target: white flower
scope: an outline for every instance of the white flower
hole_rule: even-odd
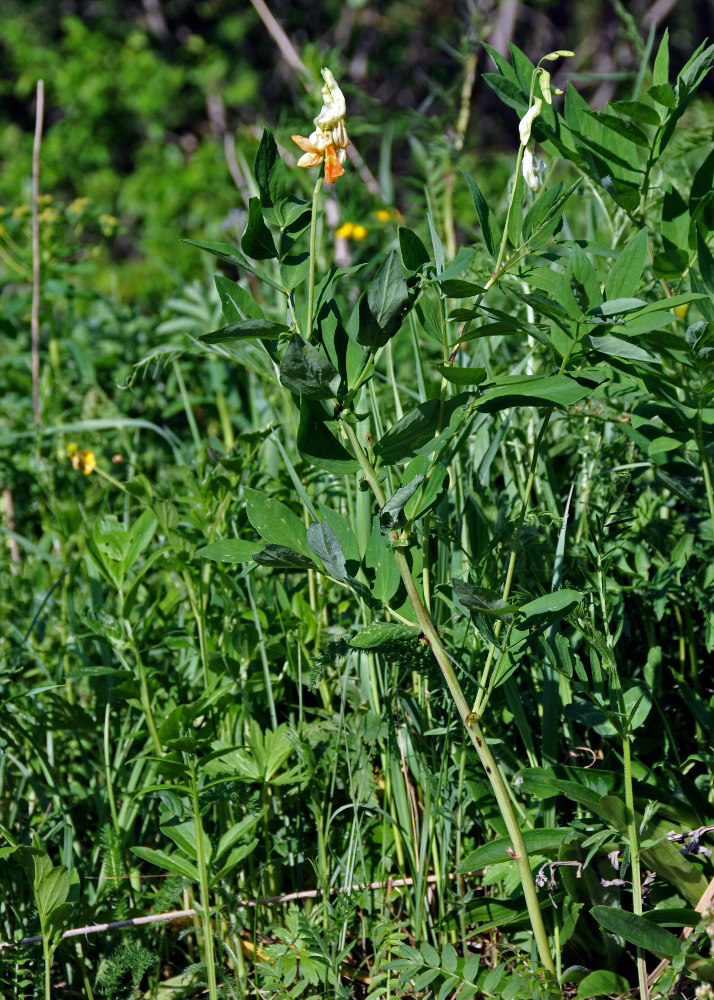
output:
[[[535,192],[539,191],[542,185],[541,179],[539,175],[544,170],[545,166],[544,162],[535,158],[530,150],[527,148],[523,150],[522,163],[522,174],[526,183],[531,190]]]
[[[542,107],[542,100],[537,97],[525,116],[521,120],[519,124],[519,132],[521,144],[525,147],[530,140],[531,128],[536,117],[540,115]]]
[[[345,122],[346,108],[345,99],[330,70],[325,67],[322,72],[325,83],[322,89],[323,106],[318,116],[314,119],[315,129],[308,138],[293,134],[292,139],[305,154],[297,162],[298,167],[312,167],[324,162],[326,183],[332,183],[345,172],[342,166],[346,158],[346,148],[349,143]]]

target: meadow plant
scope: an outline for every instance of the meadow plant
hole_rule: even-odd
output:
[[[317,171],[311,198],[269,129],[261,135],[241,245],[187,240],[223,264],[212,290],[174,298],[154,346],[127,384],[173,397],[169,418],[186,420],[190,442],[149,414],[119,420],[125,446],[112,468],[92,418],[50,426],[62,443],[65,479],[51,479],[52,529],[44,521],[35,558],[55,559],[45,539],[57,537],[56,578],[4,670],[5,936],[40,925],[46,997],[57,955],[67,982],[91,991],[91,961],[61,943],[70,921],[179,905],[190,927],[106,955],[95,987],[167,978],[180,995],[386,997],[662,997],[714,981],[709,945],[714,874],[706,839],[714,828],[710,690],[703,668],[714,649],[712,434],[714,159],[709,133],[686,126],[694,95],[711,68],[714,48],[703,43],[676,76],[670,72],[667,33],[654,54],[651,37],[630,97],[593,111],[570,83],[562,95],[547,70],[573,54],[559,49],[534,64],[513,45],[510,61],[485,45],[496,70],[483,77],[512,113],[514,157],[507,186],[486,197],[484,178],[428,163],[423,220],[405,219],[387,202],[370,219],[354,194],[360,171],[349,157],[347,102],[332,72],[323,68],[322,106],[308,137],[295,135],[301,169]],[[10,950],[5,977],[20,997],[26,972]],[[88,849],[80,815],[91,815],[102,836]],[[69,513],[65,494],[86,489],[79,520]],[[161,896],[141,877],[153,869],[170,878]],[[34,626],[57,599],[49,640]],[[337,196],[349,204],[349,218],[327,223]]]

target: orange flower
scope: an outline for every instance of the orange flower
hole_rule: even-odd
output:
[[[292,139],[304,153],[297,162],[298,167],[310,168],[325,162],[325,183],[332,183],[345,172],[342,165],[346,158],[346,149],[349,143],[345,124],[346,106],[344,97],[329,68],[322,68],[322,74],[326,84],[322,87],[323,106],[321,112],[314,120],[315,129],[308,138],[293,134]]]

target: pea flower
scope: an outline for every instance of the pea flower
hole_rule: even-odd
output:
[[[90,475],[97,466],[96,455],[91,451],[81,451],[76,443],[70,443],[67,448],[67,453],[73,468],[76,471],[82,470],[85,476]]]
[[[359,223],[346,222],[335,231],[335,237],[345,239],[352,239],[358,241],[364,240],[368,234],[367,228],[363,225]]]
[[[325,162],[325,183],[332,183],[344,173],[343,164],[346,158],[346,149],[349,143],[345,122],[346,110],[345,99],[330,70],[325,66],[321,72],[325,82],[322,90],[323,106],[318,116],[314,119],[315,129],[308,138],[293,134],[292,139],[304,153],[297,162],[298,167],[310,168]]]
[[[519,132],[521,144],[526,147],[530,139],[532,125],[536,117],[540,115],[542,108],[542,99],[536,98],[533,104],[528,111],[519,122]]]
[[[545,166],[542,160],[535,158],[529,148],[525,148],[523,152],[522,163],[522,174],[525,181],[529,188],[535,192],[539,191],[542,185],[542,181],[540,175]]]

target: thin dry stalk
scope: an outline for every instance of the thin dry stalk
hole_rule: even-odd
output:
[[[40,251],[39,228],[39,183],[40,157],[44,112],[44,80],[38,80],[37,87],[35,128],[32,161],[32,245],[33,269],[31,319],[31,355],[33,412],[35,424],[39,425],[41,418],[39,392],[40,364],[39,349],[40,332],[39,319],[40,293]]]
[[[3,505],[7,526],[9,532],[15,532],[14,506],[12,492],[9,486],[4,485],[2,491]],[[10,551],[10,557],[13,564],[19,563],[20,557],[18,541],[12,535],[8,535],[7,545]]]
[[[175,920],[187,919],[197,914],[194,908],[181,909],[118,921],[90,925],[65,931],[62,936],[63,939],[122,928]],[[348,892],[383,890],[390,894],[393,889],[411,886],[414,882],[413,877],[405,877],[343,887],[333,887],[328,890],[330,896],[342,894]],[[249,908],[265,905],[283,904],[299,900],[316,898],[325,894],[325,890],[315,889],[295,892],[252,900],[247,899],[236,901],[239,907]],[[24,938],[16,942],[0,942],[0,951],[7,949],[42,942],[42,937],[38,935]],[[428,875],[424,881],[428,884],[436,883],[439,878],[435,875]],[[450,879],[454,879],[458,876],[452,872],[446,876]]]

